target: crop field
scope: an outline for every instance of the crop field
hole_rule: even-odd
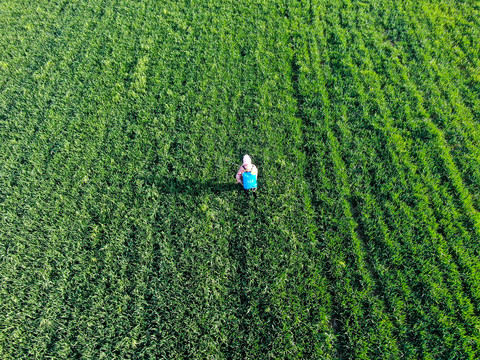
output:
[[[0,271],[0,359],[480,359],[480,3],[475,0],[49,0],[1,0],[0,5]],[[247,152],[259,169],[258,199],[247,198],[232,178],[238,169],[226,160],[238,163]]]

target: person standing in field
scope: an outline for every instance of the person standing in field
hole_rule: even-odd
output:
[[[257,167],[253,164],[251,159],[248,154],[243,157],[243,163],[240,167],[236,175],[235,176],[237,183],[241,184],[247,196],[249,196],[251,191],[256,199],[258,197],[256,192],[257,188],[257,181],[258,171]]]

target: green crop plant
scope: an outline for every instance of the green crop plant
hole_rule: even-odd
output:
[[[479,355],[480,268],[478,263],[480,164],[479,142],[478,7],[473,2],[365,0],[212,1],[90,0],[84,2],[43,0],[30,3],[7,0],[0,4],[2,23],[0,30],[0,358],[5,359],[58,358],[125,359],[478,359]],[[245,197],[233,177],[244,154],[249,153],[259,169],[258,199]]]

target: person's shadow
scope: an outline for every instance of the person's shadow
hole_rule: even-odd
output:
[[[202,195],[208,193],[219,194],[223,192],[230,192],[240,190],[239,185],[235,183],[221,182],[213,180],[202,180],[180,179],[173,177],[158,179],[149,178],[146,182],[151,185],[155,183],[160,193],[167,194],[186,194],[194,196]]]

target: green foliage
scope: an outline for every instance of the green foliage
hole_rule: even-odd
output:
[[[44,0],[31,3],[8,1],[1,2],[0,57],[0,358],[5,359],[57,358],[126,359],[400,359],[478,359],[480,352],[480,268],[479,261],[480,212],[479,41],[478,6],[472,2],[418,1],[291,0],[287,1],[93,1]],[[223,160],[240,158],[249,152],[259,169],[259,199],[246,198],[232,178],[236,170]]]

